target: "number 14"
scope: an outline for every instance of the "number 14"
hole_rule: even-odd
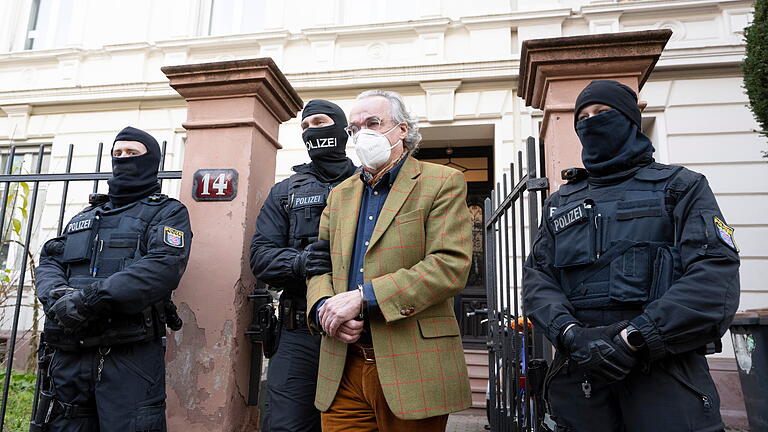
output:
[[[216,195],[224,195],[227,187],[226,173],[220,173],[213,182],[212,186],[216,191]],[[202,190],[201,195],[210,195],[209,185],[211,178],[211,173],[207,173],[203,176],[202,183]]]

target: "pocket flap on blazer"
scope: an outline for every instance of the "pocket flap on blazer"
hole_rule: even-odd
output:
[[[419,222],[423,223],[423,218],[421,209],[416,209],[416,210],[396,216],[395,218],[396,224],[402,224],[410,222]]]
[[[436,317],[426,318],[418,320],[418,324],[423,338],[434,338],[448,336],[458,336],[460,332],[456,318],[452,316],[448,316],[444,317]]]

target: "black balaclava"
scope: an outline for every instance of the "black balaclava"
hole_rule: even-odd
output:
[[[143,144],[147,148],[147,152],[139,156],[118,158],[112,156],[113,177],[108,180],[109,190],[108,195],[111,202],[117,207],[123,206],[160,191],[160,186],[157,177],[161,156],[160,148],[157,142],[151,135],[144,131],[128,126],[118,133],[113,143],[119,141],[137,141]]]
[[[652,155],[654,150],[651,140],[641,132],[641,114],[637,104],[637,95],[631,88],[618,82],[609,80],[594,80],[577,96],[574,122],[576,132],[582,144],[582,160],[591,177],[603,177],[637,168],[653,161]],[[578,115],[582,108],[591,104],[601,104],[609,106],[614,109],[579,121]]]
[[[345,128],[348,124],[343,110],[335,104],[327,100],[315,99],[308,102],[305,106],[302,113],[302,120],[312,115],[319,114],[326,114],[334,121],[333,125],[316,128],[308,128],[302,132],[302,137],[311,159],[314,170],[319,176],[321,181],[332,182],[340,180],[352,174],[355,168],[353,163],[346,155],[346,145],[348,138]]]

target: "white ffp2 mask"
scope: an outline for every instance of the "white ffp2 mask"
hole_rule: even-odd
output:
[[[391,149],[395,147],[399,141],[395,142],[395,144],[391,144],[385,135],[400,125],[398,124],[382,134],[382,133],[369,129],[362,129],[353,136],[353,141],[356,147],[356,153],[363,166],[371,170],[375,171],[382,167],[389,159],[391,155]]]

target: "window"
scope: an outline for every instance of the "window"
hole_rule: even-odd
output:
[[[264,29],[266,24],[264,20],[266,5],[266,0],[211,0],[210,18],[209,27],[209,35],[224,35],[231,34],[252,33],[260,31]]]
[[[409,0],[391,0],[384,2],[362,2],[355,0],[341,0],[341,12],[342,22],[346,25],[359,25],[381,23],[405,21],[419,18],[418,10],[418,2],[413,2]]]
[[[9,183],[7,204],[3,224],[3,230],[0,236],[0,272],[10,269],[18,269],[24,257],[24,241],[30,215],[29,211],[32,207],[32,189],[34,185],[32,182]],[[17,147],[11,169],[11,174],[24,174],[33,173],[36,168],[38,156],[38,148],[33,146]],[[35,210],[35,219],[39,224],[39,218],[44,207],[46,183],[41,183],[38,191],[37,204]],[[4,175],[8,162],[9,154],[7,149],[3,149],[0,159],[0,166]],[[43,155],[42,172],[46,172],[50,161],[50,149],[46,149]],[[6,184],[0,182],[0,197],[4,196]],[[1,210],[4,203],[0,203]]]
[[[28,28],[24,48],[26,50],[49,49],[64,46],[68,43],[69,39],[70,24],[71,20],[74,0],[32,0],[31,3]]]

